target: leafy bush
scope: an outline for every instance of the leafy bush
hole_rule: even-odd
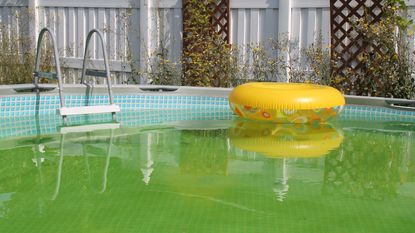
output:
[[[289,39],[286,34],[282,34],[277,38],[272,38],[265,43],[258,43],[249,45],[242,47],[235,47],[232,51],[239,59],[235,59],[237,68],[235,72],[238,74],[233,80],[237,81],[231,84],[235,85],[250,81],[287,82],[287,81],[294,82],[325,83],[327,80],[321,80],[322,76],[326,75],[329,71],[330,62],[329,50],[322,45],[320,36],[315,43],[304,49],[300,49],[298,41]],[[311,71],[316,69],[316,73]],[[287,77],[288,72],[289,78]]]
[[[365,52],[360,54],[358,58],[363,65],[361,69],[347,69],[345,75],[337,75],[331,78],[330,84],[348,94],[402,98],[410,98],[414,96],[414,80],[411,74],[415,71],[408,52],[410,50],[407,38],[407,31],[413,23],[404,16],[407,9],[404,1],[398,0],[385,0],[382,10],[382,15],[379,21],[373,23],[369,17],[364,17],[355,21],[352,25],[363,38],[362,44],[365,44]],[[336,68],[336,58],[334,58],[332,65]],[[379,50],[374,49],[379,47]]]
[[[186,16],[183,24],[186,31],[183,36],[184,45],[182,57],[182,66],[183,70],[182,81],[182,85],[197,86],[205,86],[224,87],[229,86],[229,78],[231,74],[231,65],[232,63],[231,48],[215,30],[211,25],[211,18],[216,0],[187,0],[184,12]]]
[[[150,62],[150,67],[148,77],[151,84],[160,85],[180,85],[180,72],[177,64],[168,59],[168,49],[166,49],[162,42],[160,47],[155,53],[153,61]]]
[[[0,84],[6,84],[27,83],[31,82],[34,64],[34,53],[30,49],[30,38],[20,35],[16,30],[9,28],[5,25],[1,24],[0,27]]]
[[[4,24],[0,24],[0,84],[13,84],[32,83],[35,60],[35,52],[33,46],[33,40],[28,34],[20,33],[15,29],[11,28]],[[50,46],[46,46],[42,48],[41,59],[41,63],[40,70],[49,72],[54,69],[54,63],[53,52]],[[31,21],[31,15],[29,11],[11,15],[18,22],[22,22],[19,26],[21,31],[28,30],[30,19]],[[45,37],[44,44],[50,45],[48,37]],[[49,82],[49,80],[43,79],[39,82]]]
[[[158,41],[159,47],[150,55],[141,55],[148,59],[149,69],[141,70],[136,59],[132,59],[131,53],[125,59],[132,64],[132,76],[139,77],[145,73],[152,84],[227,87],[235,86],[250,81],[280,81],[284,82],[288,80],[287,72],[290,78],[289,82],[302,82],[315,83],[334,86],[346,94],[393,97],[398,98],[413,98],[415,91],[413,75],[414,66],[407,39],[408,34],[414,34],[410,29],[413,23],[404,16],[407,8],[403,0],[385,0],[382,18],[376,23],[370,23],[370,18],[363,18],[355,21],[352,26],[363,36],[363,43],[367,44],[367,51],[358,58],[364,63],[363,68],[357,71],[350,69],[343,75],[337,75],[333,70],[337,63],[336,58],[330,58],[330,47],[324,46],[320,35],[314,44],[300,50],[298,41],[289,39],[286,35],[281,35],[266,42],[246,45],[228,45],[218,33],[211,27],[211,17],[215,0],[188,0],[185,14],[189,16],[183,23],[186,30],[183,40],[185,44],[180,62],[174,62],[169,59],[169,51],[162,41]],[[31,38],[8,28],[4,25],[0,25],[0,84],[31,83],[34,64],[34,53],[31,43]],[[49,71],[54,70],[53,57],[51,49],[47,49],[42,54],[42,70]],[[375,52],[370,45],[378,45],[382,53]],[[125,17],[130,17],[132,12],[128,11]],[[25,16],[28,24],[30,16]],[[18,15],[14,17],[23,17]]]

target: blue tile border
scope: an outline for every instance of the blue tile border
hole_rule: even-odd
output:
[[[119,121],[126,126],[135,126],[154,125],[181,120],[194,120],[231,119],[234,117],[229,107],[228,98],[224,97],[198,96],[168,95],[146,94],[139,94],[137,95],[118,95],[114,96],[114,102],[120,106],[123,111],[117,115]],[[27,136],[31,135],[52,133],[56,132],[62,123],[60,118],[55,111],[59,106],[59,96],[55,95],[43,95],[38,98],[34,95],[24,95],[20,96],[6,96],[0,97],[0,138],[16,136]],[[392,121],[415,122],[415,111],[404,111],[382,107],[353,105],[349,105],[344,108],[338,119],[343,120],[388,121]],[[108,104],[108,96],[104,95],[97,95],[89,97],[82,95],[68,95],[65,99],[66,106],[103,105]],[[74,116],[69,118],[71,124],[81,124],[92,122],[107,122],[111,120],[110,113],[90,116]]]
[[[114,100],[115,104],[119,105],[123,111],[128,110],[153,109],[198,109],[221,110],[229,109],[228,99],[224,97],[196,96],[168,95],[143,95],[118,95],[114,96]],[[8,117],[35,116],[37,112],[41,115],[54,115],[59,107],[59,96],[55,95],[43,95],[38,98],[34,95],[26,96],[8,96],[0,97],[0,117]],[[397,119],[415,117],[415,111],[405,111],[381,107],[354,105],[347,105],[341,115],[341,117],[393,117]],[[65,103],[67,107],[71,107],[89,105],[104,105],[108,104],[108,96],[104,95],[87,96],[83,95],[69,95],[65,97]]]
[[[163,95],[116,95],[114,98],[114,103],[120,106],[121,110],[146,109],[209,109],[213,110],[218,109],[226,109],[229,107],[227,98],[219,97],[197,96]],[[33,96],[16,96],[0,97],[0,117],[8,117],[35,116],[37,112],[41,115],[50,114],[55,114],[57,109],[59,108],[59,96],[53,95],[43,95],[39,97]],[[104,95],[89,96],[81,95],[69,95],[65,97],[65,105],[68,107],[73,107],[89,105],[108,105],[108,96]]]
[[[384,107],[356,105],[349,105],[344,107],[344,111],[340,114],[340,119],[351,120],[358,120],[381,121],[398,121],[411,122],[415,122],[415,111],[404,111],[396,109],[388,108]]]

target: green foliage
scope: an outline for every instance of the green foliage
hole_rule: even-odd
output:
[[[271,56],[268,60],[268,64],[271,66],[269,70],[270,70],[271,77],[276,76],[268,81],[279,81],[302,82],[306,81],[308,74],[306,68],[304,56],[304,52],[299,46],[298,40],[294,40],[289,38],[286,34],[280,34],[277,38],[273,38],[269,40],[270,45],[269,47]],[[288,73],[289,77],[286,77]]]
[[[214,0],[189,0],[186,12],[190,18],[183,23],[188,31],[184,36],[185,47],[183,51],[181,64],[183,69],[181,76],[181,85],[202,86],[235,86],[248,81],[287,81],[287,72],[290,77],[290,82],[300,82],[315,83],[334,86],[343,92],[349,94],[403,98],[413,98],[414,92],[414,81],[411,75],[413,71],[413,65],[406,36],[412,35],[412,22],[405,14],[407,7],[404,0],[385,0],[382,19],[376,23],[370,23],[370,18],[363,18],[356,21],[353,25],[360,34],[364,35],[363,43],[370,45],[380,45],[382,54],[376,53],[370,46],[359,58],[365,65],[360,71],[348,69],[344,75],[334,75],[332,68],[336,66],[336,59],[331,60],[330,47],[323,45],[321,35],[317,36],[316,42],[305,48],[300,49],[298,41],[292,40],[285,35],[281,35],[266,42],[241,46],[228,46],[212,28],[210,24],[211,6]],[[171,66],[161,54],[157,55],[159,62],[154,70],[158,70],[155,80],[160,84],[172,82],[168,79],[174,78],[180,72],[177,65],[174,73],[170,71]]]
[[[379,21],[373,23],[369,17],[364,17],[357,20],[353,25],[357,31],[363,38],[362,43],[366,45],[365,50],[358,58],[363,65],[361,69],[355,70],[350,68],[345,75],[333,77],[329,83],[347,94],[390,97],[397,98],[410,98],[414,97],[414,80],[411,75],[413,71],[413,65],[408,51],[410,50],[407,38],[408,34],[407,32],[412,23],[406,16],[406,11],[407,7],[404,1],[398,0],[388,0],[384,2],[382,10],[382,16]],[[333,61],[334,68],[337,61]],[[379,52],[374,48],[379,48]]]
[[[33,42],[31,37],[26,34],[20,33],[15,29],[3,24],[0,24],[0,84],[13,84],[32,83],[35,60],[35,52],[33,48]],[[50,46],[42,47],[41,60],[40,70],[49,72],[54,69],[54,61],[53,52]],[[29,11],[11,15],[17,22],[22,22],[18,25],[22,31],[28,30],[30,20],[32,16],[30,12]],[[49,37],[45,37],[44,44],[50,45]],[[46,79],[43,79],[39,81],[43,83],[50,81]]]
[[[182,62],[183,72],[182,81],[182,85],[197,86],[205,86],[224,87],[229,86],[229,78],[231,74],[232,55],[231,48],[213,28],[210,21],[214,8],[215,0],[188,0],[184,11],[187,16],[183,23],[186,32],[183,39],[184,43]]]
[[[34,65],[34,53],[30,49],[30,44],[31,42],[29,37],[21,35],[14,29],[10,28],[6,25],[0,24],[0,84],[7,84],[28,83],[32,78],[33,69]],[[21,15],[14,15],[15,19],[20,19]]]
[[[308,75],[301,65],[302,60],[300,59],[303,55],[301,50],[298,47],[297,41],[288,39],[287,35],[283,34],[276,38],[271,38],[265,43],[258,43],[241,46],[233,46],[231,50],[232,54],[232,58],[231,60],[233,69],[230,80],[232,87],[249,81],[257,81],[262,82],[266,81],[277,82],[283,82],[287,81],[287,71],[292,80],[301,80]]]
[[[235,70],[231,80],[232,86],[235,86],[245,82],[252,81],[285,82],[288,80],[287,73],[291,82],[299,82],[318,83],[325,84],[327,81],[326,75],[330,72],[330,57],[328,48],[323,46],[321,42],[322,40],[320,35],[315,43],[308,47],[303,49],[299,49],[299,44],[297,40],[290,40],[287,35],[283,34],[276,38],[272,38],[266,43],[262,43],[252,44],[245,47],[233,47],[232,52],[236,58],[233,59]]]
[[[149,68],[142,71],[137,59],[133,59],[131,52],[126,56],[117,55],[118,59],[126,59],[132,66],[132,77],[137,77],[145,74],[151,84],[226,87],[235,86],[248,81],[288,81],[287,72],[290,77],[290,82],[300,82],[315,83],[334,86],[346,94],[393,97],[398,98],[413,98],[415,93],[414,80],[412,76],[414,66],[407,39],[408,35],[412,36],[415,29],[411,20],[407,18],[405,0],[384,0],[383,15],[380,21],[376,23],[371,23],[369,18],[363,18],[358,20],[352,25],[363,37],[362,43],[379,46],[382,52],[378,53],[370,47],[358,58],[365,64],[358,72],[350,68],[344,75],[334,75],[332,68],[337,66],[336,60],[330,58],[330,48],[324,46],[320,36],[308,47],[300,49],[298,41],[290,39],[285,35],[281,35],[266,42],[246,45],[233,46],[227,44],[211,25],[211,17],[215,0],[188,0],[184,13],[189,17],[183,22],[186,29],[183,40],[185,44],[180,62],[173,62],[164,41],[158,41],[158,48],[151,54],[142,55],[148,60]],[[34,53],[31,38],[21,33],[12,30],[5,25],[0,25],[0,84],[30,83],[32,79],[32,73],[34,65]],[[54,69],[53,55],[51,50],[44,47],[42,55],[42,70],[49,71]],[[17,21],[29,24],[31,15],[27,12],[27,16],[17,15],[13,17],[20,17]],[[123,22],[131,16],[131,11],[127,11],[126,15],[121,18]],[[23,29],[29,27],[22,25]]]
[[[330,85],[332,81],[332,75],[330,51],[329,47],[324,45],[323,44],[321,35],[319,35],[314,43],[309,46],[302,51],[304,58],[305,56],[306,63],[310,70],[307,74],[305,82],[318,84],[325,85]]]
[[[155,54],[153,61],[150,62],[150,68],[148,76],[151,84],[160,85],[180,85],[180,73],[178,69],[178,65],[171,61],[168,57],[168,49],[162,44],[158,50]]]

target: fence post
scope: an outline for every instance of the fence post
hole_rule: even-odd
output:
[[[288,40],[292,39],[291,38],[291,8],[292,0],[279,0],[279,6],[278,13],[279,11],[278,26],[278,35],[286,35]],[[287,82],[289,82],[290,78],[289,73],[289,66],[290,58],[289,54],[290,52],[288,48],[286,55],[285,61],[287,66],[286,71]]]
[[[36,46],[37,34],[39,30],[39,20],[38,5],[38,1],[40,0],[28,0],[28,4],[29,24],[29,33],[31,40],[30,49],[32,49],[34,50]]]
[[[140,53],[139,57],[140,63],[140,68],[142,72],[140,79],[140,84],[145,84],[147,83],[148,61],[149,56],[150,56],[148,48],[149,38],[149,30],[148,26],[149,18],[149,4],[151,0],[140,0],[140,28],[139,32],[140,36]]]
[[[156,4],[154,0],[141,0],[140,3],[140,52],[141,50],[140,59],[140,67],[143,72],[142,76],[140,80],[140,84],[147,84],[149,80],[148,79],[148,72],[150,68],[152,54],[154,51],[156,43],[157,45],[156,36],[156,30],[155,25],[156,15],[155,10],[156,12]]]

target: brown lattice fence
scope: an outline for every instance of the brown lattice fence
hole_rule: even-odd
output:
[[[363,19],[370,24],[376,23],[381,19],[382,15],[383,0],[330,0],[331,24],[331,53],[332,59],[335,63],[332,74],[347,77],[351,72],[356,73],[365,73],[365,62],[360,60],[359,56],[363,53],[369,52],[382,54],[381,45],[365,41],[363,34],[356,29],[356,22],[361,19]],[[350,83],[354,80],[345,80]]]
[[[228,44],[230,41],[230,9],[229,0],[206,0],[204,4],[208,4],[211,11],[211,16],[210,20],[212,29],[222,36],[222,37]],[[189,33],[189,25],[185,23],[190,17],[189,12],[189,0],[183,0],[182,4],[183,24],[183,30],[184,38],[186,38],[186,34]],[[183,40],[183,48],[188,48],[189,41]]]
[[[183,46],[182,69],[183,73],[182,80],[182,85],[201,86],[226,86],[228,81],[224,78],[224,73],[221,67],[227,67],[223,64],[227,62],[225,58],[229,49],[230,33],[230,15],[229,0],[183,0],[182,11],[183,9]]]
[[[230,31],[230,11],[229,0],[216,0],[216,5],[213,6],[214,8],[211,21],[213,26],[217,33],[219,33],[228,44],[230,41],[230,35],[229,37]]]

